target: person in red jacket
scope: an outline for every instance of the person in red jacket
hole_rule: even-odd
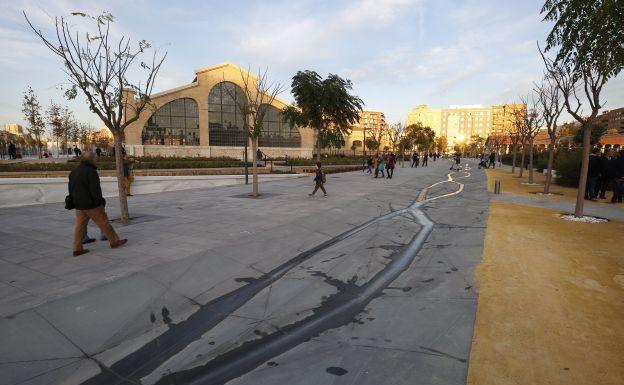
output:
[[[390,153],[387,158],[386,163],[387,174],[387,178],[390,179],[393,177],[393,171],[395,167],[396,163],[396,158],[394,154]]]

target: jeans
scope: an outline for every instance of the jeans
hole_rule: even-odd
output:
[[[613,178],[612,180],[613,192],[612,202],[621,202],[622,200],[623,195],[624,191],[624,182],[620,180],[617,178]]]

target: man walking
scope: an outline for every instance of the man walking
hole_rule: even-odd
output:
[[[495,153],[493,152],[491,152],[489,156],[489,160],[487,168],[495,168]]]
[[[429,158],[428,152],[425,152],[423,155],[423,160],[422,165],[423,167],[427,167],[428,165],[428,156]]]
[[[416,152],[413,152],[412,157],[411,167],[414,168],[414,167],[418,167],[419,156],[418,155]]]
[[[599,160],[600,176],[595,188],[594,196],[599,196],[599,199],[606,199],[606,191],[608,187],[609,183],[611,179],[609,175],[608,176],[609,161],[612,156],[611,150],[602,153],[602,155],[597,159]]]
[[[8,151],[9,159],[16,159],[16,147],[14,143],[12,142],[11,142],[8,147]]]
[[[316,165],[317,167],[314,180],[315,184],[315,187],[312,193],[308,194],[313,197],[319,188],[323,191],[325,197],[327,197],[327,193],[324,187],[324,183],[326,182],[326,178],[321,166],[321,162],[317,162]]]
[[[79,166],[70,173],[68,187],[71,206],[66,208],[76,208],[76,222],[73,243],[73,256],[78,256],[86,253],[89,251],[83,248],[82,241],[87,231],[87,226],[90,219],[94,221],[96,224],[106,236],[110,244],[111,248],[116,248],[125,244],[127,239],[120,239],[115,231],[109,223],[105,210],[105,201],[102,195],[99,176],[97,171],[95,154],[90,151],[85,151],[83,158]]]

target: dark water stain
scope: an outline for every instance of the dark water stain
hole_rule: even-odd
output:
[[[464,290],[469,290],[473,287],[470,285],[469,285],[465,287]]]
[[[403,287],[392,287],[390,286],[385,289],[387,290],[399,290],[404,292],[408,292],[413,288],[409,286]]]
[[[356,340],[360,339],[360,337],[354,336],[355,337],[351,337],[351,339]]]
[[[169,324],[173,321],[172,320],[169,316],[170,314],[169,310],[165,307],[163,306],[162,310],[161,308],[161,313],[163,320],[163,321],[165,324]]]
[[[375,317],[367,317],[367,320],[372,321],[376,319]]]
[[[275,367],[279,365],[278,363],[273,361],[269,361],[268,363],[267,361],[267,365],[271,367]]]
[[[152,312],[150,312],[150,319],[151,323],[155,323],[156,321],[156,317],[154,313]]]
[[[459,270],[455,267],[451,267],[451,270],[453,271],[457,271]]]
[[[392,340],[390,339],[384,339],[384,342],[392,342]]]
[[[252,283],[258,280],[254,277],[241,277],[239,278],[235,278],[234,280],[235,282],[244,283]]]
[[[435,280],[434,278],[431,278],[427,279],[420,281],[423,283],[427,283],[431,282]]]
[[[450,271],[445,271],[445,274],[449,274],[453,273],[449,270]]]
[[[348,373],[349,372],[345,369],[340,367],[328,367],[327,369],[326,367],[326,372],[333,375],[338,376],[342,376]]]
[[[268,333],[257,329],[253,331],[254,334],[259,336],[264,337],[268,335]]]

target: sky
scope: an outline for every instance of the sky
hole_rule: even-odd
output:
[[[227,61],[252,70],[267,69],[270,78],[287,87],[279,98],[292,102],[289,88],[292,77],[298,70],[313,70],[322,75],[336,74],[353,81],[353,92],[363,100],[366,108],[383,111],[390,123],[404,121],[408,110],[424,103],[434,108],[468,104],[485,105],[511,103],[531,90],[533,82],[542,78],[543,65],[537,49],[537,41],[544,42],[551,25],[542,21],[539,12],[544,0],[344,0],[248,1],[230,0],[178,1],[108,0],[104,2],[58,0],[14,1],[0,0],[0,123],[24,123],[20,106],[24,91],[31,85],[45,109],[52,100],[68,106],[79,120],[101,128],[101,122],[88,109],[84,98],[68,101],[62,97],[62,88],[68,84],[60,62],[27,27],[22,11],[26,12],[35,25],[45,31],[51,31],[55,16],[64,16],[76,11],[96,15],[109,10],[115,17],[114,34],[130,36],[135,41],[146,39],[167,56],[156,82],[156,92],[191,83],[195,69]],[[609,82],[603,91],[606,109],[624,106],[624,79],[621,75]]]

